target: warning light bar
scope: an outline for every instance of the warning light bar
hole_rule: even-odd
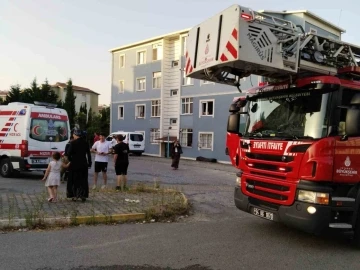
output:
[[[242,13],[241,16],[242,19],[247,20],[252,20],[252,16],[250,14]]]

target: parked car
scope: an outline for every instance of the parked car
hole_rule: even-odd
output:
[[[124,138],[124,142],[128,144],[129,146],[130,153],[140,156],[145,150],[145,139],[143,134],[139,132],[130,132],[118,131],[110,134],[106,139],[108,141],[112,141],[114,135],[122,135]]]

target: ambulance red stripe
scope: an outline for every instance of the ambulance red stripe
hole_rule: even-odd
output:
[[[68,119],[69,118],[65,115],[56,114],[43,112],[32,112],[30,116],[32,117],[30,118],[34,118],[49,119],[56,120],[67,121]]]
[[[14,115],[12,114],[17,112],[15,111],[0,111],[0,115]]]

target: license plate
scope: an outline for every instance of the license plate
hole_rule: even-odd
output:
[[[274,216],[274,214],[270,212],[265,211],[261,209],[256,208],[254,207],[252,212],[253,214],[253,215],[261,217],[269,220],[273,220]]]
[[[134,148],[139,148],[141,146],[137,145],[134,145]]]
[[[33,159],[32,162],[34,164],[46,164],[47,163],[47,159]]]

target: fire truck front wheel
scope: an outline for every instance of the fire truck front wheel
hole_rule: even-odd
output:
[[[2,177],[8,178],[12,176],[13,172],[13,168],[9,158],[2,158],[0,162],[0,173]]]

